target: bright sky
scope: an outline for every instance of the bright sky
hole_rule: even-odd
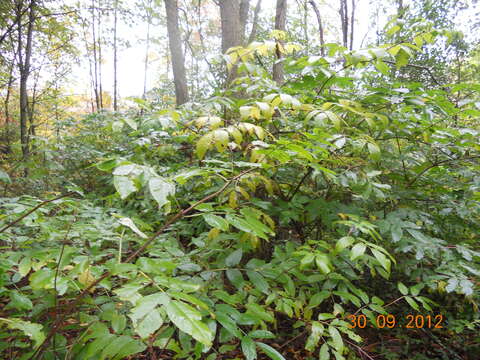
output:
[[[118,54],[118,82],[120,97],[141,96],[143,91],[145,48],[145,43],[147,28],[146,22],[137,24],[132,27],[126,25],[124,21],[118,20],[118,37],[130,42],[130,47],[121,49]],[[158,55],[162,56],[167,50],[166,40],[164,44],[151,44],[149,54],[149,75],[147,83],[147,90],[154,87],[160,73],[166,73],[165,64],[160,64]],[[73,76],[76,82],[74,93],[90,94],[88,61],[83,57],[79,66],[74,67]],[[103,52],[102,77],[103,89],[113,94],[113,51],[109,48],[104,47]],[[357,19],[369,19],[369,0],[359,0],[357,7]],[[357,21],[355,26],[357,35],[355,43],[359,46],[368,29],[368,22],[362,21]],[[262,7],[262,12],[264,16],[274,17],[276,0],[263,0]],[[332,22],[338,21],[338,13],[336,7],[322,6],[321,10],[325,12],[324,16]],[[151,26],[151,37],[166,37],[165,29],[161,26]],[[317,24],[313,12],[310,11],[309,19],[312,28],[317,29]],[[126,0],[125,3],[134,6],[134,0]],[[80,45],[84,50],[83,39],[79,39]],[[336,32],[330,31],[330,36],[337,36]],[[290,1],[290,4],[296,5],[296,2]],[[329,29],[325,29],[328,37]],[[252,7],[256,2],[252,0]],[[163,7],[159,10],[164,11]]]
[[[118,54],[118,81],[120,97],[141,96],[143,91],[145,44],[147,29],[147,23],[138,23],[131,27],[119,18],[118,27],[118,34],[119,38],[126,40],[130,43],[130,47],[121,49]],[[161,74],[166,74],[166,64],[159,61],[168,50],[168,44],[166,37],[166,30],[164,26],[151,26],[151,36],[166,39],[159,43],[151,43],[149,54],[149,74],[147,84],[147,90],[153,87]],[[375,29],[369,29],[369,24],[374,13],[378,8],[379,0],[357,0],[355,35],[355,48],[359,48],[365,37],[374,37]],[[339,26],[338,1],[318,1],[319,4],[323,4],[320,9],[325,22],[326,41],[339,41]],[[110,47],[104,47],[103,52],[103,62],[102,69],[103,89],[113,94],[113,53]],[[74,93],[82,92],[86,94],[90,94],[88,62],[84,57],[80,66],[75,68],[73,74],[77,84]],[[262,7],[263,16],[274,17],[276,0],[263,0]],[[460,29],[470,22],[477,11],[471,11],[467,13],[463,12],[457,19]],[[317,23],[313,12],[309,7],[309,23],[312,30],[317,29]],[[379,22],[381,28],[388,19],[380,14]],[[135,0],[125,0],[124,3],[134,8]],[[297,5],[297,1],[289,0],[289,6]],[[83,40],[79,38],[80,46],[84,47]],[[161,7],[160,11],[164,13],[165,8]],[[257,1],[251,1],[253,7]],[[410,0],[406,0],[404,4],[408,4]]]

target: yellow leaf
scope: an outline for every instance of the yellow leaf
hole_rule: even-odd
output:
[[[78,276],[78,281],[87,288],[88,287],[95,282],[96,279],[93,276],[90,271],[90,268],[87,268],[85,271]],[[93,287],[91,290],[90,288],[90,292],[92,292],[94,291]]]

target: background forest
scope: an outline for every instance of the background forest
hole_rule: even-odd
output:
[[[128,0],[1,0],[0,9],[0,359],[198,359],[347,360],[443,359],[474,360],[480,358],[480,6],[476,0]]]

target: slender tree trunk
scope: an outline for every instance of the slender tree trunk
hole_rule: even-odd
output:
[[[144,72],[144,81],[143,92],[143,96],[144,100],[146,98],[147,88],[147,84],[148,64],[148,60],[150,41],[150,34],[151,12],[151,0],[149,0],[148,4],[147,15],[147,30],[146,47],[145,51]]]
[[[5,119],[6,135],[5,133],[6,139],[6,149],[8,153],[10,150],[10,114],[9,110],[11,91],[13,83],[13,77],[14,59],[12,59],[12,61],[11,65],[9,69],[9,76],[7,86],[7,90],[6,95],[4,101],[4,109]]]
[[[167,26],[170,50],[171,54],[175,88],[176,100],[176,105],[182,105],[188,101],[188,90],[186,76],[184,55],[182,50],[181,37],[178,18],[178,7],[177,0],[165,0],[166,13],[167,17]]]
[[[283,63],[281,60],[283,56],[281,49],[282,45],[282,41],[277,39],[277,45],[276,54],[277,60],[273,67],[273,80],[277,82],[277,84],[282,84],[284,81],[284,70]],[[285,31],[286,29],[286,18],[287,4],[287,0],[277,0],[276,8],[275,27],[276,30]]]
[[[92,38],[93,42],[94,72],[94,90],[95,96],[96,110],[98,111],[100,108],[100,99],[98,89],[98,68],[97,49],[96,40],[95,21],[96,23],[95,14],[95,0],[92,0]]]
[[[340,8],[339,12],[341,21],[342,33],[342,42],[344,47],[348,49],[348,5],[347,0],[340,0]]]
[[[312,7],[316,15],[317,20],[318,24],[319,34],[321,49],[321,55],[325,57],[325,51],[324,44],[325,46],[323,24],[320,12],[316,3],[314,0],[310,0],[309,3]]]
[[[114,65],[114,76],[113,103],[113,108],[115,112],[118,111],[118,90],[117,67],[118,62],[117,55],[117,23],[118,19],[117,15],[118,7],[118,0],[115,0],[114,7],[114,26],[113,33],[114,31],[113,38],[114,36],[113,43],[113,49]]]
[[[20,121],[21,143],[23,158],[26,160],[29,156],[29,141],[28,130],[29,108],[28,99],[27,84],[30,73],[30,64],[32,52],[33,33],[33,29],[35,18],[35,0],[31,0],[29,4],[29,11],[26,38],[25,52],[23,55],[23,40],[22,25],[18,23],[18,53],[20,73]],[[18,5],[21,7],[22,3]]]
[[[255,40],[257,31],[259,14],[261,10],[261,6],[262,0],[258,0],[254,11],[254,16],[252,25],[252,29],[248,40],[248,44],[254,41]]]
[[[354,32],[354,24],[355,16],[356,4],[355,0],[352,0],[352,5],[351,3],[352,8],[351,9],[350,28],[350,50],[353,50]]]
[[[100,110],[102,110],[104,106],[103,101],[102,77],[102,47],[101,40],[102,36],[101,19],[101,9],[100,11],[101,4],[99,0],[98,7],[99,7],[98,12],[97,21],[98,27],[97,25],[98,33],[98,38],[97,42],[98,46],[98,84],[99,100]]]
[[[245,42],[245,34],[249,11],[250,5],[250,0],[241,0],[239,8],[240,33],[241,38],[240,42],[243,46]]]
[[[304,38],[306,46],[306,52],[309,53],[310,53],[309,46],[309,42],[308,23],[308,3],[306,0],[303,5],[304,9],[303,14],[304,12],[303,22]]]

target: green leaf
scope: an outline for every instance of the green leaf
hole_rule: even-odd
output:
[[[352,244],[355,240],[353,237],[349,236],[345,236],[338,240],[336,244],[336,251],[339,252],[340,252]]]
[[[52,270],[48,268],[43,268],[30,275],[29,279],[31,287],[35,290],[53,288],[53,282],[54,274]]]
[[[167,181],[161,177],[154,177],[149,180],[148,184],[150,192],[153,197],[157,202],[159,207],[160,208],[169,202],[168,196],[175,194],[175,185]]]
[[[317,307],[319,305],[327,298],[332,294],[328,291],[322,291],[318,293],[316,293],[311,297],[309,302],[308,307],[313,308]]]
[[[279,352],[270,346],[264,343],[258,342],[256,342],[257,345],[270,359],[275,360],[286,360]]]
[[[319,354],[319,360],[330,360],[329,347],[327,343],[325,343],[321,346]]]
[[[248,336],[244,336],[241,341],[241,345],[242,351],[245,356],[246,360],[253,360],[257,359],[257,354],[255,342],[249,337]]]
[[[243,219],[239,217],[234,215],[229,214],[225,217],[227,221],[236,228],[240,230],[257,236],[266,240],[268,240],[268,237],[263,230],[262,226],[258,226],[258,220],[250,218],[248,219]],[[261,225],[265,226],[264,224]]]
[[[238,338],[242,338],[242,334],[236,324],[230,316],[222,310],[218,310],[215,312],[216,318],[216,319],[226,330],[234,336]]]
[[[132,338],[128,336],[120,336],[118,341],[118,345],[119,349],[115,357],[111,360],[122,360],[128,358],[129,356],[143,352],[147,347],[145,344],[138,340]]]
[[[253,330],[248,333],[248,336],[252,338],[271,339],[275,338],[276,336],[275,334],[270,331],[266,330]]]
[[[246,305],[248,312],[252,313],[255,317],[268,322],[274,322],[274,318],[272,314],[268,312],[268,311],[258,304],[252,303],[250,303]]]
[[[366,249],[366,245],[362,243],[357,243],[356,246],[355,244],[351,250],[351,254],[350,259],[351,260],[353,261],[364,254]]]
[[[196,153],[199,159],[203,159],[207,151],[210,147],[212,145],[213,133],[207,133],[199,139],[196,145]]]
[[[163,321],[156,307],[160,304],[165,304],[169,302],[169,297],[163,293],[156,293],[144,297],[138,300],[135,307],[131,309],[129,316],[132,321],[134,329],[141,338],[146,338],[161,327]]]
[[[214,228],[218,228],[222,231],[227,231],[229,227],[229,223],[223,218],[219,216],[212,214],[207,213],[202,215],[204,219],[207,223],[208,224]]]
[[[419,311],[419,307],[415,300],[409,296],[405,296],[405,299],[410,306],[414,309],[418,311]]]
[[[332,264],[331,264],[329,256],[325,254],[317,254],[315,257],[316,264],[318,268],[323,274],[327,274],[331,272],[332,268]]]
[[[250,270],[246,272],[248,277],[255,287],[263,293],[268,295],[270,291],[270,288],[268,283],[262,275],[256,271],[255,271]]]
[[[379,60],[377,60],[374,64],[377,70],[379,70],[382,74],[387,76],[389,75],[390,69],[383,61]]]
[[[9,175],[4,170],[0,169],[0,181],[1,181],[7,184],[11,184],[12,183]]]
[[[182,331],[188,334],[201,343],[207,346],[211,346],[213,338],[213,334],[207,325],[200,321],[202,317],[200,313],[192,307],[182,302],[176,300],[172,300],[165,305],[165,309],[170,320]]]
[[[21,331],[35,342],[35,348],[42,344],[45,338],[45,336],[42,330],[43,326],[39,324],[28,322],[30,321],[24,321],[20,319],[15,318],[0,318],[0,322],[6,323],[8,327],[12,329],[16,329]]]
[[[243,252],[244,251],[240,248],[231,253],[225,260],[225,263],[227,267],[232,267],[238,265],[242,258]]]
[[[136,191],[137,191],[137,189],[133,181],[129,177],[125,176],[119,176],[115,175],[114,178],[114,186],[117,191],[122,199],[123,199],[127,198],[130,194]]]
[[[408,292],[408,288],[402,283],[400,281],[397,285],[398,288],[402,295],[407,295],[409,291]]]
[[[300,263],[300,269],[304,269],[308,267],[312,264],[315,259],[315,255],[312,253],[307,253],[302,259]]]
[[[112,324],[112,328],[115,332],[116,333],[123,333],[121,332],[125,329],[126,323],[126,317],[123,315],[115,312],[112,314],[112,318],[111,322]]]
[[[377,250],[373,249],[371,249],[372,252],[375,257],[386,271],[389,272],[390,272],[391,262],[383,253]]]
[[[244,279],[242,274],[240,270],[234,269],[230,269],[226,271],[226,273],[227,277],[232,284],[238,288],[240,288],[244,282]]]
[[[350,300],[355,306],[360,307],[361,305],[361,303],[359,299],[355,296],[345,291],[334,291],[333,293],[338,296],[342,297],[344,299]]]
[[[109,159],[96,164],[95,165],[99,170],[104,171],[110,171],[116,167],[118,163],[118,160],[115,158],[111,159]]]
[[[129,117],[124,117],[122,120],[134,130],[137,130],[138,125],[137,124],[135,120]]]
[[[320,339],[324,331],[324,327],[320,322],[316,321],[312,321],[311,326],[311,333],[308,338],[305,347],[305,349],[311,352],[313,352],[318,345]]]
[[[27,275],[30,272],[32,263],[30,257],[24,257],[20,262],[18,267],[20,275],[23,277]]]
[[[333,345],[336,350],[341,353],[343,350],[344,346],[342,338],[338,330],[333,326],[329,326],[328,331],[329,329],[329,333],[332,339]]]
[[[11,300],[11,301],[8,305],[9,308],[12,307],[19,310],[30,310],[34,307],[30,299],[26,296],[22,294],[15,290],[12,290],[9,295]]]

